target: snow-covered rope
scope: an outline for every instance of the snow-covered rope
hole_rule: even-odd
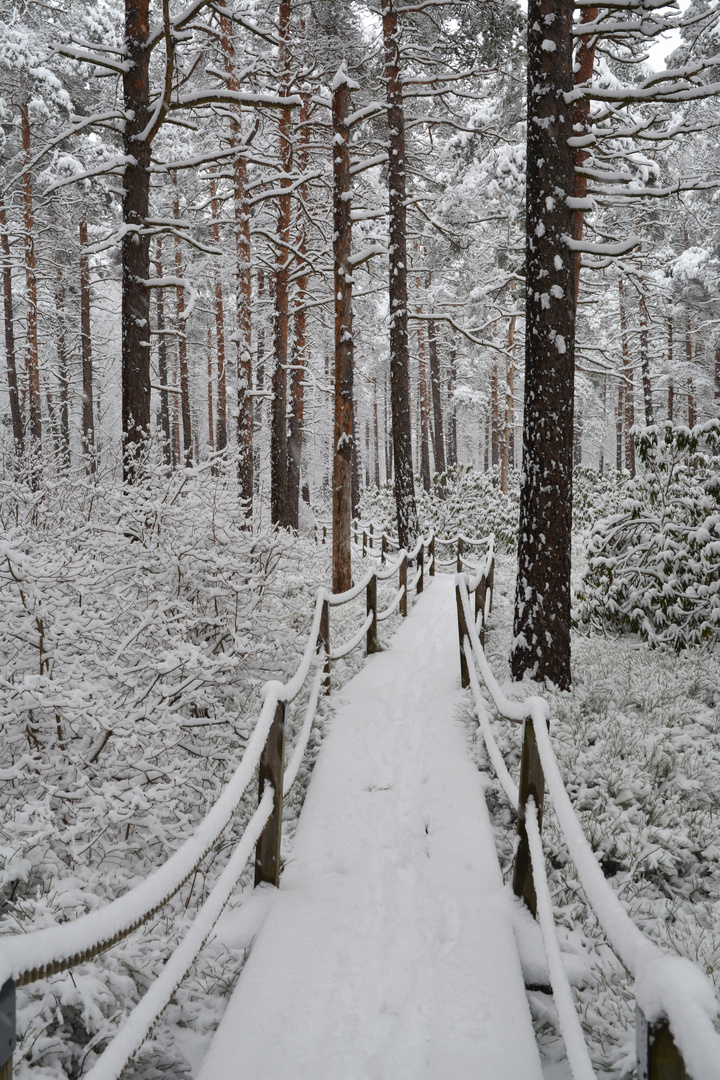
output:
[[[415,589],[421,577],[423,572],[422,568],[419,568],[411,580],[408,585],[408,592]]]
[[[85,1074],[86,1080],[118,1080],[127,1065],[140,1048],[181,983],[209,937],[228,901],[230,896],[252,853],[273,808],[273,790],[268,787],[233,853],[185,936],[169,958],[161,973],[139,1002],[122,1022],[118,1031],[93,1067]]]
[[[373,612],[369,612],[365,620],[356,635],[337,650],[329,654],[329,659],[333,661],[341,659],[350,653],[361,641],[367,632],[375,617]]]
[[[310,695],[306,707],[305,716],[302,727],[298,735],[293,749],[292,756],[285,769],[283,787],[283,797],[287,796],[292,788],[300,768],[309,740],[317,709],[320,691],[325,677],[324,664],[325,655],[323,651],[319,657],[319,664],[312,685]]]
[[[562,958],[553,915],[552,903],[545,866],[545,860],[535,803],[531,796],[526,805],[525,821],[533,869],[533,881],[536,893],[538,918],[541,928],[554,1002],[558,1013],[560,1025],[573,1080],[596,1080],[582,1029],[575,1006],[571,987]]]
[[[496,742],[487,710],[481,692],[473,659],[472,647],[466,637],[464,644],[464,648],[472,690],[483,739],[497,776],[511,806],[517,809],[519,798],[519,791],[507,768],[504,758]]]
[[[379,611],[376,617],[378,622],[384,621],[390,617],[397,608],[406,590],[404,585],[397,590],[394,598],[390,605],[380,612]]]
[[[470,609],[467,575],[459,573],[456,577],[474,658],[499,714],[507,719],[519,721],[532,720],[536,742],[548,792],[584,892],[615,954],[634,979],[638,1005],[651,1024],[666,1016],[674,1040],[693,1080],[720,1080],[720,1037],[713,1024],[718,1011],[714,988],[709,979],[689,959],[668,954],[648,939],[631,919],[605,877],[568,796],[553,749],[548,730],[549,709],[545,700],[535,695],[520,701],[510,699],[504,694],[485,657]]]

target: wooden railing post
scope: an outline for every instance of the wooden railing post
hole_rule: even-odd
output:
[[[435,536],[433,533],[429,547],[429,558],[430,562],[429,569],[429,575],[434,577],[436,572],[435,563],[435,551],[436,547]]]
[[[381,538],[381,565],[385,566],[388,547],[387,537],[384,531]]]
[[[324,545],[326,544],[327,530],[327,526],[323,524],[322,535],[322,544]]]
[[[488,614],[492,613],[493,598],[494,590],[494,582],[495,564],[494,553],[490,565],[487,578],[489,591],[490,591],[490,598],[488,608]]]
[[[373,542],[374,532],[374,526],[372,521],[369,526],[369,548],[372,550],[374,546],[374,540]]]
[[[280,871],[280,853],[282,820],[285,724],[285,701],[279,701],[276,706],[275,715],[261,756],[259,768],[259,800],[263,796],[266,784],[272,785],[274,797],[272,813],[257,843],[255,865],[255,885],[265,882],[278,886]]]
[[[367,532],[363,528],[362,537],[362,555],[365,559],[367,555]]]
[[[475,591],[475,621],[477,627],[478,615],[481,614],[481,619],[479,633],[480,642],[483,648],[485,647],[485,603],[487,587],[487,578],[483,573]]]
[[[416,595],[418,595],[422,593],[424,589],[424,544],[421,542],[418,554],[417,562],[419,570],[419,576],[417,580]]]
[[[408,612],[407,597],[407,586],[408,564],[407,554],[405,552],[399,567],[399,588],[405,588],[399,602],[399,609],[401,616],[406,617]]]
[[[530,717],[524,721],[524,734],[522,750],[517,818],[517,830],[519,841],[513,871],[513,892],[524,901],[535,918],[537,914],[537,903],[530,851],[526,828],[526,805],[529,798],[533,798],[537,809],[538,829],[542,831],[542,824],[545,782],[537,746],[533,721]]]
[[[12,979],[8,979],[0,989],[0,1063],[0,1080],[12,1080],[13,1070],[13,1055],[16,1045],[16,999],[15,984]]]
[[[457,548],[457,559],[456,568],[458,573],[461,573],[463,568],[462,561],[462,557],[464,550],[464,543],[462,537],[458,537]]]
[[[461,589],[459,583],[456,586],[456,599],[458,626],[458,632],[460,656],[461,686],[464,689],[470,686],[469,672],[464,650],[464,643],[465,639],[468,635],[468,631],[464,608],[462,602]]]
[[[682,1058],[671,1033],[667,1019],[663,1018],[656,1022],[650,1024],[641,1009],[636,1006],[637,1080],[690,1080]]]
[[[324,674],[322,685],[324,693],[329,693],[331,686],[330,663],[330,623],[329,612],[330,610],[329,601],[324,599],[322,606],[317,646],[318,651],[322,648],[325,654],[325,658],[323,666]]]
[[[377,610],[377,576],[373,574],[367,586],[366,592],[367,606],[367,615],[372,614],[373,618],[367,630],[367,637],[366,650],[368,655],[378,652]]]

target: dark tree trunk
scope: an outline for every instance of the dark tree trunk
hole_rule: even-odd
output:
[[[188,467],[192,462],[193,450],[187,343],[187,322],[185,315],[184,288],[180,286],[176,288],[178,361],[180,382],[180,400],[182,420],[183,448],[183,464]],[[182,279],[184,275],[181,242],[180,238],[176,233],[175,240],[175,271],[177,278]],[[174,213],[177,220],[180,216],[179,193],[177,189],[177,179],[175,174],[174,178],[175,186]]]
[[[514,452],[512,436],[514,425],[514,356],[515,316],[512,316],[509,323],[508,332],[508,358],[505,389],[505,410],[502,445],[501,476],[501,489],[503,493],[507,493],[508,483],[508,473],[511,462],[511,447]]]
[[[528,0],[528,86],[525,400],[523,446],[523,481],[521,489],[517,579],[511,666],[515,680],[528,674],[567,689],[571,684],[570,651],[572,476],[575,304],[574,262],[564,239],[572,235],[572,214],[565,197],[573,191],[573,153],[567,142],[572,132],[572,111],[564,107],[562,95],[572,89],[572,28],[573,6],[571,0]]]
[[[127,67],[123,74],[123,95],[125,114],[123,141],[126,158],[123,175],[123,218],[125,230],[121,245],[122,271],[122,428],[124,440],[124,476],[127,483],[136,480],[139,463],[138,456],[149,434],[151,397],[150,376],[150,343],[149,336],[150,314],[149,291],[146,284],[150,274],[150,237],[144,232],[149,210],[150,182],[150,142],[140,137],[150,122],[150,93],[148,36],[150,0],[125,0],[125,43]]]
[[[670,316],[667,321],[667,357],[669,376],[667,409],[668,419],[671,423],[673,422],[674,404],[674,381],[672,373],[673,357],[673,320]],[[717,366],[717,350],[716,353],[716,401],[718,397]]]
[[[406,174],[405,125],[400,65],[400,34],[394,0],[386,0],[382,12],[389,139],[388,183],[389,187],[389,295],[390,317],[390,358],[394,480],[399,544],[406,548],[414,544],[418,529],[412,458],[412,431],[410,407],[407,302]]]
[[[455,388],[457,355],[455,343],[450,345],[448,365],[448,430],[449,434],[448,441],[448,465],[457,465],[457,420],[454,396]]]
[[[158,370],[160,386],[164,388],[168,386],[167,342],[164,303],[164,291],[161,287],[156,292],[156,317],[158,341]],[[163,455],[166,464],[172,464],[172,451],[170,421],[169,394],[168,389],[160,389],[160,422],[162,435]],[[156,257],[155,266],[158,279],[162,279],[163,275],[162,252],[162,238],[158,237],[156,243]],[[92,411],[89,418],[92,420]]]
[[[304,397],[306,358],[306,318],[305,305],[308,282],[308,275],[304,258],[306,254],[306,239],[304,221],[300,216],[296,244],[301,262],[300,274],[296,283],[296,294],[290,390],[291,406],[288,427],[288,470],[287,479],[289,526],[297,531],[299,527],[299,509],[304,411]],[[299,146],[295,164],[298,172],[304,172],[308,164],[309,118],[309,102],[304,95],[299,121]],[[304,203],[307,196],[307,187],[303,184],[300,189],[300,199]]]
[[[354,451],[353,404],[354,348],[352,328],[351,206],[349,132],[347,125],[350,102],[348,83],[339,73],[333,85],[332,113],[333,133],[333,225],[335,340],[335,391],[333,485],[333,531],[332,589],[336,594],[352,587],[351,549],[352,477]]]
[[[629,351],[629,347],[626,306],[623,279],[618,275],[622,353],[625,383],[623,393],[625,407],[624,424],[626,455],[626,461],[625,466],[631,477],[635,477],[635,445],[631,430],[635,424],[634,403],[634,375]]]
[[[688,394],[688,425],[691,429],[697,424],[697,414],[694,383],[692,371],[693,363],[693,347],[692,342],[690,313],[686,308],[685,317],[685,332],[686,360],[688,368],[687,380]]]
[[[443,474],[446,470],[446,461],[443,419],[440,366],[438,352],[436,331],[434,321],[430,320],[428,324],[428,342],[435,439],[434,445],[435,455],[435,468],[437,473]]]
[[[214,454],[215,448],[215,428],[213,394],[213,384],[214,370],[213,353],[212,330],[210,323],[208,323],[207,330],[207,395],[208,417],[208,443],[210,452]]]
[[[278,243],[275,277],[274,357],[271,437],[271,521],[285,528],[289,527],[287,468],[287,416],[288,312],[288,282],[291,257],[289,247],[291,207],[291,194],[281,195],[278,201],[277,239]],[[279,7],[279,61],[281,72],[281,95],[288,95],[290,79],[289,37],[291,8],[290,0],[281,0]],[[292,131],[290,109],[282,109],[279,122],[279,154],[282,172],[281,186],[286,189],[291,185],[292,157]]]
[[[214,309],[216,332],[217,370],[217,403],[216,418],[217,428],[216,445],[219,452],[227,447],[227,406],[226,383],[226,359],[224,321],[224,305],[221,256],[216,256],[214,263]],[[215,179],[210,180],[212,224],[211,228],[214,246],[220,247],[221,239],[219,221],[220,207]]]
[[[647,306],[644,296],[640,294],[639,301],[640,343],[640,350],[646,426],[654,425],[654,415],[649,365],[648,316]]]
[[[18,387],[17,367],[14,328],[14,311],[12,287],[12,270],[10,246],[5,206],[0,195],[0,249],[2,253],[2,264],[4,315],[4,325],[7,377],[13,433],[15,456],[20,459],[24,453],[24,434]]]
[[[29,404],[29,432],[34,454],[38,455],[41,448],[42,430],[39,364],[36,262],[32,178],[29,168],[30,156],[30,126],[27,102],[20,107],[21,121],[21,135],[25,169],[23,175],[23,196],[26,302],[27,306],[25,362],[26,366]],[[31,472],[34,477],[39,463],[35,458],[31,464]]]
[[[373,415],[374,437],[374,484],[377,490],[380,488],[380,454],[379,449],[380,445],[379,434],[379,421],[378,408],[377,385],[377,380],[373,380]]]
[[[91,328],[91,306],[89,260],[86,249],[88,240],[86,221],[81,221],[79,225],[80,253],[80,297],[81,319],[81,350],[83,395],[82,400],[82,435],[83,451],[86,457],[88,471],[95,472],[96,467],[95,454],[95,440],[93,398],[93,374]]]
[[[577,48],[574,78],[575,86],[590,84],[592,79],[597,39],[596,35],[580,37]],[[587,195],[587,177],[580,175],[580,171],[589,155],[587,150],[580,147],[574,149],[573,198],[583,201]],[[573,103],[573,117],[574,131],[576,135],[587,132],[589,127],[590,103],[588,99],[582,98]],[[577,209],[573,216],[573,239],[578,240],[582,239],[584,223],[584,209]],[[581,253],[577,251],[574,255],[574,295],[576,305],[579,291],[581,264]],[[598,7],[581,8],[580,23],[594,22],[598,15]]]
[[[254,418],[253,487],[259,486],[260,468],[260,439],[263,428],[263,418],[265,414],[265,323],[262,309],[265,292],[265,275],[263,269],[258,269],[257,276],[257,290],[258,310],[257,333],[256,376],[256,388],[257,394],[254,411]]]
[[[497,467],[500,462],[500,437],[499,404],[498,367],[496,361],[492,366],[491,379],[491,462],[493,467]]]
[[[425,342],[422,324],[418,323],[417,337],[418,347],[418,388],[420,451],[420,474],[424,490],[428,493],[431,489],[431,476],[429,438],[429,415],[427,381],[427,368],[425,356]],[[423,310],[418,307],[418,314]]]
[[[65,288],[63,279],[62,264],[57,267],[56,296],[58,327],[57,347],[58,359],[59,409],[58,439],[60,467],[68,470],[71,462],[70,447],[69,402],[69,360],[65,306]]]

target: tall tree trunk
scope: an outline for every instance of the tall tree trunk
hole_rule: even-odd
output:
[[[688,368],[687,380],[688,394],[688,425],[691,429],[697,424],[697,413],[693,374],[692,372],[693,358],[693,349],[691,331],[691,323],[689,310],[686,307],[685,318],[685,332],[686,360]]]
[[[29,431],[34,454],[38,455],[41,449],[42,430],[39,364],[36,263],[32,179],[29,167],[31,149],[28,105],[26,101],[20,108],[21,124],[21,136],[24,160],[23,197],[26,299],[27,306],[25,363],[27,375],[29,406]],[[33,477],[39,463],[36,458],[31,465]]]
[[[14,311],[12,287],[12,267],[9,234],[5,207],[0,193],[0,250],[2,254],[3,297],[4,305],[4,325],[7,379],[11,413],[15,456],[20,460],[24,453],[24,430],[19,396],[14,326]]]
[[[180,400],[182,420],[183,444],[183,464],[188,467],[192,462],[193,447],[192,439],[187,342],[187,322],[185,315],[184,288],[180,286],[176,287],[177,322],[176,326],[178,350],[177,349],[180,383]],[[184,275],[181,241],[176,231],[175,240],[175,270],[177,278],[182,279]],[[174,214],[176,219],[180,218],[179,192],[177,186],[177,177],[174,173],[175,192],[174,197]]]
[[[158,374],[161,388],[167,388],[168,382],[167,341],[164,302],[164,291],[161,287],[156,292],[156,318],[158,342]],[[170,424],[169,391],[165,389],[160,389],[160,420],[163,449],[163,457],[166,464],[172,464],[172,444]],[[157,278],[162,279],[163,275],[162,252],[162,237],[158,236],[156,242],[156,254],[155,265]],[[92,422],[92,400],[88,419]]]
[[[635,394],[634,383],[634,377],[629,348],[626,301],[623,280],[618,273],[618,282],[622,349],[624,376],[625,381],[623,394],[625,407],[624,426],[626,445],[626,467],[631,477],[635,477],[635,448],[634,439],[631,432],[635,422],[634,401]]]
[[[575,302],[574,264],[565,239],[572,234],[572,214],[565,197],[573,192],[573,153],[567,142],[572,133],[572,110],[563,107],[562,95],[572,90],[572,0],[528,0],[527,122],[526,342],[523,459],[513,645],[511,659],[513,678],[520,679],[527,674],[551,681],[563,690],[570,686],[570,572],[571,552]]]
[[[514,341],[516,317],[512,316],[509,323],[508,332],[508,357],[505,390],[505,411],[503,433],[501,471],[501,489],[503,493],[507,493],[508,481],[508,473],[510,461],[511,433],[514,426]]]
[[[377,379],[373,379],[373,413],[374,435],[374,482],[376,489],[380,489],[380,458],[379,451],[380,447],[379,432],[378,398],[377,391]]]
[[[149,292],[146,283],[150,275],[150,239],[145,230],[149,210],[151,153],[149,140],[140,138],[150,121],[150,90],[149,67],[150,54],[148,49],[150,0],[125,0],[125,69],[123,75],[123,100],[125,115],[123,130],[123,146],[126,162],[123,173],[123,220],[125,229],[121,244],[122,272],[122,427],[124,442],[124,477],[127,482],[135,481],[138,471],[138,455],[149,434],[151,403],[150,370],[150,311]]]
[[[492,367],[491,376],[491,445],[492,454],[491,461],[493,467],[499,466],[499,446],[500,440],[498,368],[497,362],[494,362]]]
[[[237,386],[238,406],[237,429],[239,494],[245,505],[248,516],[252,515],[254,487],[254,429],[257,423],[257,415],[253,415],[253,400],[251,292],[251,257],[250,214],[247,192],[247,163],[244,154],[238,151],[233,158],[234,211],[235,225],[236,255]],[[237,73],[232,21],[226,16],[221,16],[220,21],[225,69],[228,76],[228,89],[235,91],[241,90]],[[231,129],[231,145],[239,148],[243,143],[241,116],[239,107],[232,110]]]
[[[306,352],[306,318],[305,305],[308,281],[307,264],[303,261],[306,254],[306,238],[303,218],[298,214],[298,230],[295,244],[302,262],[296,285],[290,397],[291,403],[288,431],[288,460],[287,489],[289,526],[297,531],[299,525],[299,509],[304,411],[304,390],[307,359]],[[303,173],[308,165],[309,119],[309,98],[304,94],[299,121],[299,145],[295,164],[298,172]],[[303,204],[307,196],[307,186],[303,184],[300,189],[300,199]]]
[[[671,315],[667,320],[667,358],[669,375],[668,392],[668,400],[667,409],[669,422],[673,423],[674,405],[674,382],[672,373],[673,357],[673,319]]]
[[[350,109],[349,85],[341,70],[333,82],[332,114],[333,134],[333,227],[335,339],[335,394],[333,479],[333,539],[332,590],[336,593],[348,590],[352,585],[351,540],[353,451],[354,447],[353,408],[354,349],[352,330],[351,200],[349,136],[347,121]]]
[[[425,342],[422,324],[418,322],[417,333],[418,355],[418,388],[420,451],[420,474],[424,490],[428,492],[431,490],[431,476],[429,442],[429,417],[427,375],[427,367],[425,353]],[[417,310],[418,314],[422,314],[422,307],[418,306]]]
[[[618,384],[618,391],[616,409],[616,468],[618,472],[622,472],[624,465],[624,450],[623,427],[625,412],[624,389],[624,383],[621,378]]]
[[[265,273],[260,267],[257,272],[257,289],[258,311],[257,334],[256,377],[256,390],[257,394],[254,411],[254,455],[253,488],[259,487],[260,467],[260,440],[263,428],[263,418],[265,414],[265,322],[262,309],[265,292]]]
[[[278,241],[275,280],[274,355],[271,439],[271,522],[286,528],[289,524],[287,478],[287,382],[288,348],[288,282],[291,257],[289,247],[291,208],[291,196],[288,192],[278,199],[277,237]],[[290,82],[289,34],[291,11],[290,0],[281,0],[279,7],[279,40],[278,57],[281,74],[281,95],[288,96]],[[289,188],[291,184],[292,156],[292,131],[290,111],[282,108],[279,123],[279,154],[282,172],[281,188]]]
[[[60,262],[57,267],[56,290],[56,302],[58,326],[57,346],[58,360],[59,419],[58,432],[59,464],[62,469],[68,469],[71,463],[70,446],[69,401],[69,360],[65,306],[65,290],[62,266]]]
[[[93,373],[91,327],[91,305],[89,259],[87,252],[88,235],[86,222],[82,220],[79,224],[80,256],[80,297],[81,319],[81,350],[83,395],[82,400],[82,435],[83,451],[86,457],[88,471],[94,473],[96,469],[95,450],[95,434],[93,400]]]
[[[208,443],[210,452],[214,454],[215,448],[215,427],[213,397],[213,380],[214,372],[213,353],[212,330],[210,323],[207,324],[207,395],[208,417]]]
[[[649,365],[648,315],[645,297],[641,294],[639,298],[640,344],[641,368],[642,376],[646,426],[654,425],[654,415]]]
[[[214,262],[214,309],[216,333],[217,368],[217,432],[216,445],[219,452],[227,447],[227,406],[226,383],[226,358],[224,324],[224,305],[222,275],[222,264],[218,255]],[[215,179],[211,177],[210,184],[212,223],[211,227],[213,242],[216,247],[220,247],[221,240],[219,220],[220,206],[217,196],[217,188]]]
[[[446,470],[446,461],[443,418],[440,365],[438,353],[436,330],[434,320],[428,320],[428,344],[435,438],[434,442],[435,468],[437,473],[444,474]]]
[[[576,147],[574,151],[573,198],[577,200],[572,222],[572,235],[575,240],[581,240],[583,235],[584,221],[584,210],[581,206],[587,195],[587,178],[579,173],[589,155],[588,151],[581,147]],[[592,79],[597,39],[597,35],[586,35],[579,39],[575,60],[574,82],[576,86],[590,85]],[[590,99],[582,98],[574,102],[572,107],[574,131],[575,135],[588,132],[589,127]],[[578,299],[581,267],[581,252],[575,252],[573,270],[575,305]],[[585,24],[596,21],[598,15],[599,7],[581,8],[580,23]]]
[[[448,442],[449,446],[448,463],[456,466],[458,461],[457,438],[457,418],[454,397],[455,389],[457,354],[456,347],[453,341],[449,350],[448,375],[448,400],[449,434]]]
[[[400,32],[393,0],[385,0],[382,13],[389,140],[388,182],[389,188],[389,299],[390,321],[390,362],[394,481],[399,543],[402,549],[414,544],[418,529],[413,472],[409,374],[406,208],[406,173],[405,124],[400,66]]]

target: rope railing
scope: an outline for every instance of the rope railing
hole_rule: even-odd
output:
[[[312,624],[297,672],[285,683],[273,679],[263,686],[261,711],[242,758],[221,795],[193,833],[165,863],[127,893],[74,921],[2,938],[0,945],[0,1080],[10,1080],[15,1039],[15,988],[89,960],[126,937],[154,916],[194,874],[233,819],[254,776],[258,774],[258,804],[217,881],[161,973],[127,1017],[88,1074],[94,1080],[117,1080],[147,1037],[209,937],[250,858],[255,851],[255,884],[279,882],[283,800],[293,788],[308,744],[321,693],[331,690],[330,662],[346,656],[365,639],[368,655],[378,651],[377,624],[398,608],[403,616],[407,614],[408,554],[402,549],[393,565],[371,569],[346,593],[332,594],[322,587],[316,594]],[[330,609],[350,602],[366,593],[366,615],[357,633],[333,651],[330,647]],[[287,708],[300,694],[314,671],[303,722],[289,761],[285,768],[285,725]],[[412,555],[419,568],[413,583],[417,594],[422,593],[426,550],[434,551],[433,534],[420,538]],[[388,608],[377,611],[377,585],[398,574],[398,585]],[[434,562],[431,557],[428,573],[434,575]]]
[[[563,835],[587,900],[616,956],[635,981],[639,1079],[649,1080],[720,1080],[720,1036],[714,1027],[718,1007],[712,985],[702,971],[688,959],[671,955],[649,940],[635,924],[606,879],[569,798],[550,739],[548,705],[537,695],[520,701],[508,698],[495,678],[485,655],[483,636],[489,579],[484,566],[474,579],[464,572],[455,576],[462,684],[472,689],[481,730],[489,755],[508,800],[517,813],[518,844],[513,870],[513,891],[540,921],[553,994],[574,1080],[590,1080],[594,1073],[559,952],[546,873],[541,835],[544,797],[546,784]],[[519,786],[513,782],[493,734],[477,673],[478,671],[500,717],[524,725]],[[470,600],[475,593],[475,615]]]

